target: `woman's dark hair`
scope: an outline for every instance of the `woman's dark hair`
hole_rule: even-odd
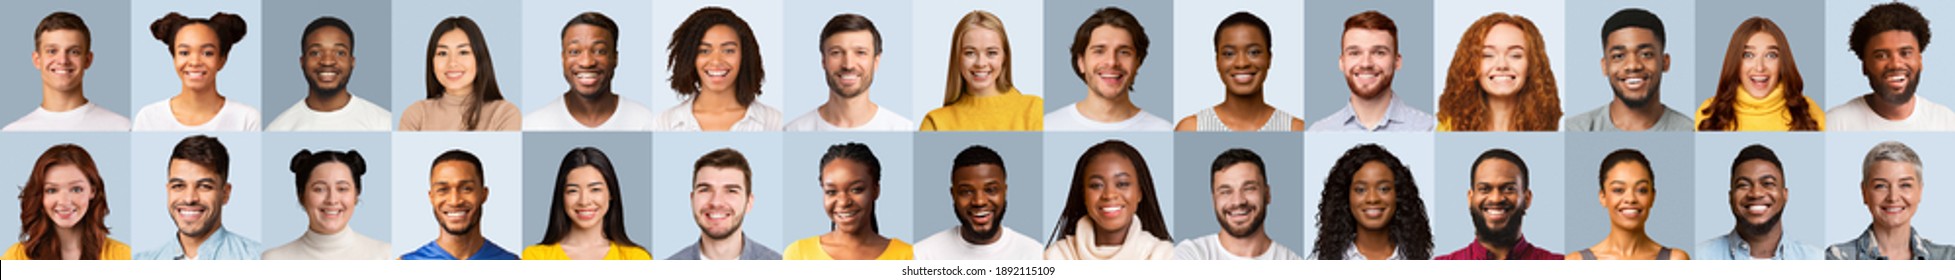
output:
[[[21,209],[20,213],[21,227],[17,248],[22,250],[28,259],[43,260],[62,260],[60,241],[56,233],[58,226],[45,212],[43,201],[47,181],[46,173],[55,166],[70,165],[82,172],[94,193],[86,208],[86,212],[75,226],[80,233],[81,260],[100,260],[102,249],[109,239],[110,230],[103,221],[110,213],[105,183],[89,153],[81,147],[73,144],[60,144],[49,148],[37,159],[25,185],[20,188]]]
[[[572,150],[565,155],[559,168],[553,188],[548,224],[541,244],[558,244],[571,231],[572,223],[568,217],[569,213],[564,210],[564,188],[568,183],[568,173],[575,169],[588,166],[595,168],[601,173],[605,183],[606,190],[609,194],[608,209],[603,218],[603,234],[606,239],[618,245],[632,247],[640,247],[626,235],[626,224],[623,216],[625,211],[621,189],[616,171],[608,157],[599,149],[592,147],[580,147]]]
[[[865,144],[857,142],[831,145],[819,161],[818,169],[824,169],[830,163],[839,159],[845,159],[864,165],[873,185],[880,190],[881,167],[880,162],[870,148]],[[868,215],[872,232],[879,232],[879,221],[876,209],[870,207]],[[833,228],[833,222],[830,227]]]
[[[1598,173],[1598,192],[1606,191],[1606,187],[1608,180],[1608,172],[1619,164],[1629,162],[1634,162],[1640,164],[1642,168],[1649,176],[1650,183],[1654,186],[1656,179],[1651,162],[1639,150],[1627,148],[1623,148],[1614,151],[1605,156],[1600,166]]]
[[[1052,244],[1061,238],[1077,234],[1075,224],[1087,215],[1089,210],[1085,205],[1085,171],[1095,157],[1104,154],[1114,154],[1124,157],[1130,161],[1135,169],[1135,177],[1142,196],[1137,213],[1143,230],[1162,240],[1173,240],[1166,225],[1151,173],[1142,155],[1136,148],[1121,140],[1106,140],[1087,149],[1081,156],[1075,166],[1064,208],[1046,244]]]
[[[1260,33],[1260,37],[1264,40],[1264,49],[1272,48],[1273,42],[1270,27],[1264,20],[1254,14],[1247,11],[1239,11],[1228,16],[1218,25],[1214,33],[1214,37],[1213,42],[1219,47],[1223,30],[1229,27],[1239,25],[1243,25],[1257,28]]]
[[[219,42],[219,55],[226,58],[234,45],[243,39],[247,32],[247,25],[245,20],[236,14],[221,12],[215,13],[209,18],[189,18],[178,13],[172,12],[152,22],[149,29],[154,37],[166,45],[166,50],[173,50],[175,46],[176,35],[184,27],[195,24],[205,25],[213,30]],[[175,54],[174,50],[169,52]]]
[[[493,62],[487,40],[477,23],[464,15],[447,18],[438,23],[429,38],[425,57],[425,82],[427,90],[426,98],[433,99],[443,97],[446,88],[441,85],[435,73],[433,60],[440,37],[449,31],[461,30],[467,38],[475,58],[476,74],[472,83],[471,101],[463,116],[464,130],[473,131],[478,129],[477,122],[480,118],[480,112],[483,104],[504,99],[496,83]]]
[[[326,150],[315,152],[301,149],[291,160],[289,168],[294,174],[295,184],[296,189],[295,194],[303,204],[306,186],[310,180],[311,173],[318,166],[330,162],[336,162],[346,164],[352,176],[356,196],[363,193],[363,177],[367,170],[364,158],[355,150],[349,150],[345,152]]]
[[[1318,235],[1313,253],[1321,260],[1340,260],[1357,235],[1357,221],[1351,212],[1350,193],[1353,177],[1365,163],[1380,162],[1390,168],[1395,184],[1392,188],[1397,201],[1394,215],[1386,226],[1390,240],[1397,246],[1398,254],[1406,259],[1423,260],[1432,258],[1432,236],[1425,209],[1410,169],[1386,149],[1376,144],[1362,144],[1347,150],[1336,162],[1325,181],[1318,210]]]
[[[741,60],[734,86],[736,100],[743,106],[751,105],[757,96],[762,94],[762,84],[765,75],[758,42],[750,26],[731,10],[717,6],[702,8],[694,12],[674,31],[668,46],[667,68],[672,73],[668,80],[672,89],[687,98],[695,98],[700,92],[699,85],[700,81],[694,61],[699,53],[697,48],[710,28],[723,25],[732,29],[738,34]]]

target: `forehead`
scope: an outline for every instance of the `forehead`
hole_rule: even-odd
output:
[[[43,43],[54,42],[85,44],[86,39],[86,35],[79,30],[73,29],[52,29],[37,34],[36,39]],[[82,42],[67,42],[71,41],[84,41]]]
[[[731,26],[724,24],[720,24],[709,27],[702,35],[702,43],[738,42],[740,40],[738,32]]]
[[[854,160],[843,158],[836,158],[831,161],[822,168],[823,178],[829,178],[839,176],[866,176],[867,170],[866,166]]]
[[[1387,31],[1378,29],[1356,28],[1349,28],[1344,31],[1343,35],[1344,45],[1389,44],[1395,39],[1391,33]]]
[[[203,41],[213,41],[217,40],[215,32],[209,25],[201,23],[196,23],[183,26],[179,28],[175,39],[181,42],[202,40]]]
[[[729,167],[705,167],[695,171],[695,181],[699,182],[714,181],[724,181],[728,180],[735,181],[743,181],[747,173],[737,168]]]
[[[1738,164],[1736,168],[1736,174],[1764,175],[1767,174],[1777,175],[1782,173],[1779,166],[1775,165],[1768,161],[1761,159],[1750,159]]]
[[[1251,24],[1243,23],[1237,23],[1222,28],[1218,33],[1221,39],[1226,40],[1248,40],[1256,42],[1264,41],[1262,35],[1266,35],[1261,29]]]
[[[1606,174],[1609,179],[1637,179],[1648,178],[1652,175],[1645,171],[1645,165],[1636,161],[1620,161],[1610,168]]]
[[[988,44],[992,45],[999,44],[1000,38],[999,33],[995,30],[973,25],[966,29],[965,33],[960,35],[963,44],[971,45],[972,44]]]
[[[824,40],[823,44],[865,44],[872,43],[874,39],[874,34],[868,30],[852,30],[832,33]]]
[[[305,40],[309,41],[328,40],[342,40],[349,36],[345,31],[336,26],[326,25],[318,28],[305,35]]]
[[[1520,171],[1517,165],[1504,159],[1495,158],[1491,158],[1481,162],[1474,171],[1474,181],[1498,179],[1513,179],[1518,177]]]
[[[314,179],[320,179],[319,176],[351,177],[351,170],[345,163],[328,161],[320,164],[313,168],[310,175],[314,176]]]
[[[582,37],[610,37],[614,35],[611,31],[597,25],[578,23],[580,24],[573,24],[565,28],[563,32],[565,38]]]
[[[1867,172],[1874,175],[1911,175],[1919,173],[1918,167],[1910,163],[1900,161],[1884,160],[1878,160],[1868,167]]]
[[[1618,29],[1609,33],[1607,37],[1606,45],[1634,45],[1646,43],[1657,43],[1658,40],[1653,30],[1643,27],[1631,26]]]
[[[461,29],[457,28],[458,29],[452,29],[443,33],[438,40],[440,45],[457,45],[469,43],[470,40],[465,32]]]
[[[1518,45],[1525,42],[1525,35],[1523,30],[1517,25],[1510,23],[1500,23],[1491,27],[1486,35],[1484,40],[1487,45]]]
[[[440,162],[434,165],[431,171],[435,177],[459,177],[474,178],[478,171],[478,167],[471,163],[459,160],[450,160]]]
[[[200,164],[184,159],[172,159],[169,164],[168,169],[168,173],[170,177],[183,177],[192,176],[211,177],[215,175],[212,170]]]
[[[1122,45],[1131,44],[1132,40],[1132,35],[1127,29],[1112,25],[1103,24],[1093,29],[1090,34],[1090,42],[1095,45],[1102,45],[1113,44]]]

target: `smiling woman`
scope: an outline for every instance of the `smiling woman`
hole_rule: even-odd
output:
[[[1437,117],[1439,131],[1556,131],[1562,114],[1556,80],[1550,63],[1542,33],[1531,20],[1518,15],[1503,13],[1495,13],[1482,17],[1473,23],[1461,37],[1449,67]]]
[[[758,41],[751,26],[731,10],[720,7],[705,7],[694,12],[674,31],[668,46],[668,65],[670,86],[685,101],[659,114],[654,120],[655,130],[668,131],[781,131],[784,125],[779,110],[755,101],[761,92],[765,75]]]
[[[428,43],[426,74],[427,98],[409,106],[402,114],[400,125],[401,131],[511,131],[520,130],[522,122],[519,109],[504,98],[497,86],[491,53],[483,32],[473,20],[465,16],[445,18],[434,28]]]
[[[354,260],[383,260],[392,258],[389,252],[391,245],[352,230],[350,223],[360,201],[359,196],[363,191],[362,177],[367,172],[365,160],[358,151],[318,151],[302,150],[292,157],[290,168],[296,179],[295,185],[300,205],[309,219],[308,230],[293,242],[266,250],[263,254],[263,259]]]
[[[190,18],[173,12],[151,23],[150,30],[154,38],[165,44],[173,60],[173,68],[182,84],[180,92],[171,98],[141,107],[133,121],[133,131],[261,131],[259,110],[248,105],[230,100],[218,92],[216,76],[225,66],[233,46],[243,39],[247,31],[246,20],[235,14],[220,12],[208,18]]]
[[[1412,173],[1397,157],[1381,146],[1374,144],[1363,144],[1347,150],[1336,162],[1325,181],[1318,210],[1318,235],[1313,253],[1316,260],[1423,260],[1431,258],[1432,236],[1425,209]]]
[[[109,237],[109,230],[104,221],[110,210],[103,179],[98,172],[93,159],[84,148],[72,144],[61,144],[50,148],[40,156],[19,195],[22,206],[22,240],[9,247],[0,260],[126,260],[131,258],[131,247]]]
[[[564,158],[559,169],[551,203],[548,226],[541,243],[524,248],[522,260],[649,260],[651,256],[644,248],[632,241],[626,231],[625,225],[623,197],[616,172],[610,160],[600,149],[590,147],[572,149]]]
[[[1107,140],[1089,148],[1082,154],[1075,167],[1065,205],[1048,241],[1044,257],[1049,260],[1167,260],[1174,255],[1172,237],[1166,225],[1151,172],[1140,152],[1130,144],[1119,140]]]

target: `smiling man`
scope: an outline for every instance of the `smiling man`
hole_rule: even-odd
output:
[[[1264,163],[1259,155],[1247,149],[1236,148],[1227,150],[1217,156],[1211,165],[1211,195],[1216,218],[1222,229],[1219,233],[1182,241],[1175,248],[1174,259],[1185,260],[1301,260],[1302,258],[1285,246],[1274,242],[1265,231],[1264,226],[1272,196]]]
[[[369,101],[351,94],[347,89],[355,62],[354,50],[355,42],[352,29],[346,22],[338,18],[328,16],[317,18],[305,27],[301,38],[299,63],[309,87],[307,97],[280,114],[266,129],[272,131],[387,131],[392,129],[392,116],[389,111]]]
[[[523,129],[528,130],[570,131],[652,131],[654,114],[649,108],[637,102],[625,99],[611,90],[618,61],[619,25],[610,18],[599,12],[585,12],[572,17],[560,31],[562,72],[570,88],[557,99],[523,117]]]
[[[1308,130],[1313,132],[1336,131],[1354,131],[1371,132],[1386,131],[1409,132],[1429,132],[1434,130],[1435,120],[1431,114],[1408,106],[1398,99],[1392,87],[1395,74],[1403,65],[1397,37],[1398,29],[1391,18],[1377,11],[1367,11],[1348,17],[1344,24],[1339,57],[1339,67],[1350,90],[1349,101],[1344,108],[1313,123]]]
[[[1920,206],[1925,185],[1923,175],[1923,161],[1915,151],[1905,144],[1896,141],[1880,142],[1868,152],[1863,161],[1862,178],[1859,188],[1863,198],[1863,203],[1872,215],[1872,224],[1858,237],[1849,241],[1833,245],[1826,249],[1826,260],[1955,260],[1955,246],[1934,243],[1922,237],[1913,227],[1911,221]]]
[[[1874,6],[1854,23],[1849,38],[1849,46],[1861,63],[1861,69],[1873,91],[1827,111],[1826,126],[1832,130],[1855,131],[1955,131],[1955,111],[1915,94],[1922,81],[1923,55],[1930,39],[1929,21],[1914,7],[1900,2],[1890,2]]]
[[[167,209],[178,230],[171,242],[163,247],[137,254],[134,259],[143,260],[259,260],[264,247],[258,242],[235,234],[223,228],[222,219],[223,207],[228,204],[233,186],[229,182],[229,153],[218,139],[203,135],[195,135],[183,139],[175,147],[171,154],[167,174]]]
[[[442,230],[437,239],[400,257],[404,260],[517,260],[519,256],[506,250],[485,238],[480,229],[484,202],[489,196],[489,189],[484,180],[481,160],[473,154],[462,150],[450,150],[438,156],[434,161],[430,170],[429,195],[435,219]]]
[[[842,14],[833,17],[822,29],[820,37],[820,52],[828,91],[826,103],[788,123],[784,128],[789,131],[910,131],[918,128],[914,122],[874,103],[868,95],[883,51],[881,34],[872,22],[864,16],[853,14]]]
[[[1613,100],[1604,106],[1566,119],[1566,126],[1569,131],[1692,131],[1694,123],[1690,116],[1667,107],[1660,98],[1662,76],[1670,67],[1670,55],[1665,51],[1667,40],[1662,20],[1645,9],[1629,8],[1620,10],[1604,22],[1601,35],[1602,47],[1601,69],[1614,94]]]
[[[1523,220],[1532,201],[1529,170],[1524,160],[1517,154],[1509,150],[1496,148],[1485,151],[1472,163],[1470,174],[1470,185],[1467,191],[1468,205],[1475,231],[1475,242],[1452,253],[1434,258],[1440,260],[1561,260],[1566,256],[1541,249],[1526,241],[1522,233]]]
[[[81,17],[70,12],[54,12],[43,18],[35,29],[34,49],[32,60],[41,78],[41,104],[35,110],[0,129],[0,131],[129,131],[131,122],[128,118],[93,103],[83,95],[83,76],[93,63],[92,40],[89,29]]]
[[[1007,208],[1008,191],[1007,174],[1003,158],[995,151],[985,146],[973,145],[958,153],[953,160],[949,193],[952,199],[952,209],[960,224],[956,227],[935,233],[915,244],[915,257],[919,260],[1035,260],[1042,259],[1043,246],[1038,241],[1005,226],[1003,222]]]
[[[1139,20],[1127,11],[1117,7],[1107,7],[1098,10],[1080,25],[1070,48],[1073,70],[1086,85],[1088,92],[1083,100],[1045,114],[1043,127],[1049,131],[1170,131],[1174,125],[1164,119],[1144,111],[1133,103],[1130,97],[1138,70],[1147,56],[1150,40]]]
[[[1755,143],[1742,149],[1732,163],[1729,196],[1729,204],[1736,221],[1733,231],[1725,235],[1699,243],[1697,250],[1699,259],[1726,260],[1768,259],[1773,260],[1816,260],[1822,258],[1819,248],[1784,239],[1782,220],[1789,194],[1783,164],[1772,149]]]
[[[679,250],[666,260],[778,260],[782,258],[780,254],[745,235],[743,229],[744,216],[752,210],[752,170],[746,158],[738,150],[723,148],[704,154],[696,160],[690,194],[693,218],[701,231],[698,242]]]

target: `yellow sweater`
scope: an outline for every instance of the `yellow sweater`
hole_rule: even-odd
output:
[[[523,251],[521,258],[524,260],[570,260],[570,258],[560,245],[562,244],[539,244],[526,247]],[[653,259],[643,247],[625,246],[616,243],[612,243],[602,260],[651,260]]]
[[[1755,98],[1743,87],[1738,87],[1736,94],[1738,99],[1735,105],[1736,122],[1734,131],[1790,131],[1791,113],[1786,106],[1784,86],[1775,87],[1765,98]],[[1820,131],[1825,130],[1825,115],[1821,106],[1808,97],[1804,97],[1807,104],[1806,114],[1810,115]],[[1704,101],[1696,111],[1696,123],[1700,125],[1709,118],[1709,114],[1704,111],[1711,106],[1715,97]]]
[[[796,241],[784,249],[783,260],[835,260],[822,248],[819,235],[807,238]],[[914,260],[913,246],[898,239],[892,238],[882,254],[874,260]]]
[[[99,255],[101,260],[130,260],[132,255],[131,249],[128,245],[113,239],[107,239],[103,248]],[[0,255],[0,260],[29,260],[25,246],[20,243],[15,243],[7,249],[4,255]]]
[[[935,109],[925,115],[920,124],[919,131],[1043,131],[1043,101],[1041,97],[1022,94],[1014,88],[999,95],[986,97],[965,96],[953,104]]]

